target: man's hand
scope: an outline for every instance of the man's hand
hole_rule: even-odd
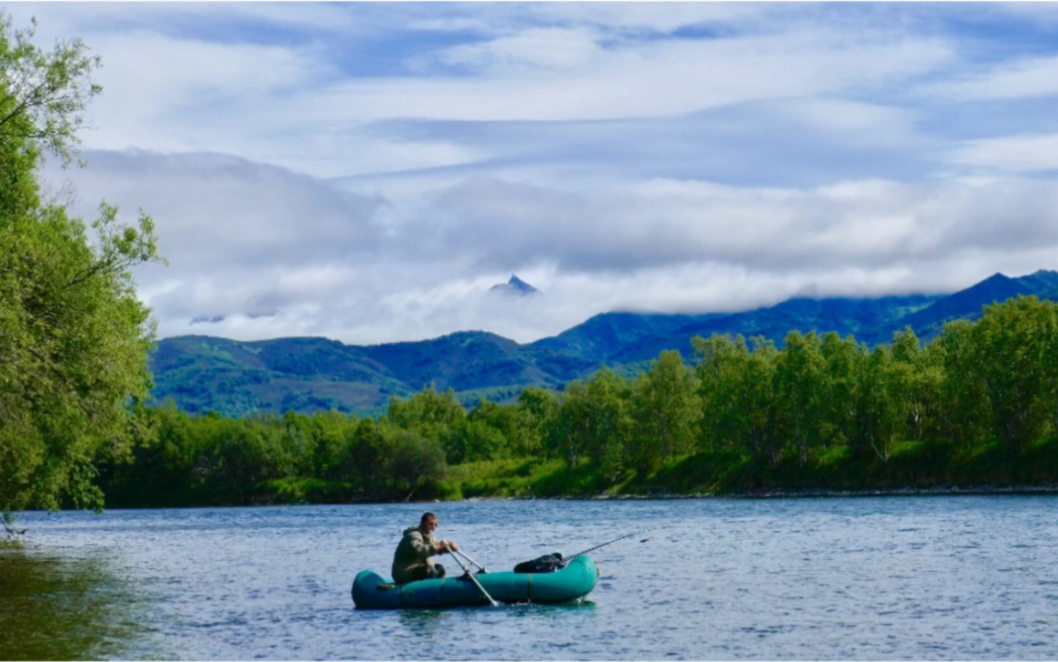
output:
[[[434,544],[435,550],[439,553],[444,553],[449,551],[449,546],[448,541],[440,540]]]
[[[448,546],[449,551],[458,551],[458,545],[453,541],[446,541]]]

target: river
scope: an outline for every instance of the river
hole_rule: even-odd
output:
[[[22,514],[20,525],[31,530],[23,551],[0,550],[0,659],[33,657],[115,659],[578,659],[1058,659],[1058,496],[989,496],[603,501],[484,501],[428,504],[311,506]],[[353,608],[349,585],[360,568],[387,570],[402,527],[414,525],[426,507],[439,513],[439,537],[457,540],[470,556],[497,570],[551,551],[572,553],[629,532],[646,531],[593,553],[602,573],[598,587],[582,604],[563,606],[524,605],[438,611],[364,611]]]

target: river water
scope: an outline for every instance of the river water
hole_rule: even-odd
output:
[[[0,551],[0,626],[23,634],[0,645],[0,658],[357,659],[637,660],[651,659],[1058,659],[1058,498],[1050,496],[955,496],[750,500],[728,499],[619,501],[485,501],[430,504],[441,520],[438,536],[456,540],[470,556],[497,570],[552,551],[571,553],[633,531],[650,530],[592,553],[602,571],[599,585],[582,604],[563,606],[528,605],[434,611],[361,611],[353,607],[349,588],[356,571],[369,567],[386,573],[402,529],[417,523],[422,504],[317,506],[46,513],[26,513],[19,524],[31,530],[24,551]],[[27,567],[43,579],[26,588]]]

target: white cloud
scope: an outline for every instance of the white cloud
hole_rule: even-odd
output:
[[[872,88],[933,68],[950,56],[943,43],[926,40],[863,40],[820,32],[798,34],[709,41],[662,41],[605,50],[604,55],[590,58],[588,65],[563,73],[550,68],[537,72],[519,67],[517,75],[502,68],[504,74],[475,78],[457,77],[408,80],[388,78],[348,81],[326,91],[323,103],[315,104],[321,119],[341,108],[350,110],[349,117],[364,121],[395,117],[490,121],[530,120],[545,121],[664,116],[757,99],[804,96]]]
[[[377,31],[379,20],[366,12],[357,13],[349,8],[356,6],[351,3],[263,2],[149,2],[140,3],[18,2],[4,8],[21,24],[26,24],[31,17],[36,17],[40,22],[38,34],[44,42],[76,36],[84,38],[91,46],[101,37],[133,31],[149,31],[161,34],[207,34],[216,42],[235,42],[254,34],[253,29],[263,26],[286,33],[310,30],[342,34],[346,39]]]
[[[140,207],[157,218],[162,250],[178,270],[207,271],[230,265],[260,264],[272,268],[347,260],[376,249],[382,231],[372,220],[383,201],[338,191],[306,176],[278,168],[231,157],[206,154],[162,154],[139,151],[124,152],[88,152],[90,167],[85,170],[51,171],[48,176],[57,185],[68,176],[79,192],[79,213],[91,216],[99,199],[105,198],[131,213]]]
[[[968,141],[952,154],[952,162],[983,168],[1015,173],[1058,170],[1058,134],[1046,135],[1018,135]]]
[[[172,264],[140,269],[141,293],[156,312],[162,334],[211,333],[246,339],[291,335],[321,335],[359,344],[427,338],[460,330],[481,328],[524,342],[557,333],[597,313],[615,309],[678,312],[742,310],[810,291],[822,296],[860,296],[899,292],[956,290],[999,270],[1018,274],[1058,265],[1058,183],[1023,179],[908,184],[881,180],[858,180],[807,189],[737,187],[706,182],[653,179],[618,192],[535,186],[485,179],[467,181],[426,199],[380,200],[349,194],[303,175],[224,156],[136,153],[94,154],[90,170],[72,172],[86,215],[103,195],[130,211],[140,206],[156,217],[162,251]],[[505,281],[513,271],[545,292],[525,299],[488,297],[488,286]],[[218,324],[190,324],[195,316],[225,316]]]
[[[167,38],[145,31],[100,39],[93,47],[104,55],[104,66],[96,76],[105,91],[93,104],[88,116],[95,129],[86,133],[85,142],[88,148],[122,149],[134,146],[158,150],[221,151],[254,155],[253,141],[261,137],[244,121],[247,117],[267,116],[274,98],[290,95],[325,75],[324,67],[286,48],[271,46],[214,44]]]
[[[628,16],[629,25],[640,25],[648,15],[677,26],[713,14],[741,16],[743,9],[718,9],[600,7],[594,24],[585,17],[550,27],[517,22],[508,9],[496,12],[509,27],[490,41],[419,50],[396,58],[397,63],[427,62],[424,68],[394,69],[371,75],[351,75],[346,60],[369,59],[356,49],[345,52],[332,36],[264,44],[245,37],[222,42],[199,36],[212,10],[207,4],[184,12],[132,10],[128,19],[80,10],[69,31],[91,26],[86,37],[105,62],[99,76],[106,90],[90,112],[95,129],[84,136],[89,148],[224,152],[292,168],[318,176],[357,175],[452,165],[503,155],[464,147],[444,140],[407,145],[378,139],[369,129],[370,123],[404,117],[461,121],[591,121],[609,118],[662,118],[761,99],[826,97],[833,108],[841,94],[860,94],[934,69],[952,57],[945,40],[890,33],[853,33],[828,27],[798,27],[779,33],[730,35],[709,39],[649,39],[605,33],[611,16]],[[280,9],[253,5],[242,11],[233,6],[218,10],[225,19],[284,21]],[[478,66],[479,75],[439,73],[437,67],[456,62]],[[565,6],[542,10],[543,15],[595,15],[595,10]],[[358,24],[348,43],[375,38]],[[133,28],[118,31],[99,27],[127,19]],[[313,7],[306,9],[310,26],[324,22]],[[839,123],[852,113],[833,112],[827,121]],[[185,27],[158,33],[159,26],[171,23]],[[377,26],[381,17],[372,14],[363,22]]]
[[[828,134],[848,144],[880,146],[894,146],[909,147],[911,143],[923,140],[916,133],[913,124],[913,112],[894,106],[830,98],[810,98],[775,104],[775,111],[803,124],[805,128],[823,134]]]
[[[854,182],[808,190],[786,189],[749,189],[704,183],[659,180],[642,184],[622,193],[595,198],[494,182],[469,183],[450,190],[440,202],[437,212],[458,220],[437,230],[440,246],[452,245],[457,237],[466,237],[463,250],[474,251],[483,264],[497,266],[523,260],[553,260],[565,271],[624,272],[701,262],[737,265],[753,270],[796,272],[810,268],[843,269],[855,266],[876,269],[905,261],[932,261],[965,249],[1025,251],[1041,245],[1058,246],[1058,227],[1055,223],[1056,187],[1045,183],[1006,181],[989,186],[901,184],[894,182]]]
[[[1010,61],[994,66],[987,70],[973,75],[960,77],[931,86],[924,90],[925,94],[933,95],[938,94],[964,100],[1010,99],[1058,95],[1058,57],[1046,57]]]
[[[470,32],[482,35],[500,36],[511,35],[528,26],[549,25],[563,28],[603,30],[612,35],[665,34],[688,28],[711,28],[728,31],[733,26],[766,22],[777,13],[783,14],[782,21],[787,18],[785,12],[777,12],[775,7],[767,8],[760,3],[684,2],[599,2],[585,3],[563,2],[516,4],[509,3],[483,3],[447,6],[445,14],[415,15],[408,18],[407,24],[410,30],[436,32]]]
[[[442,61],[451,64],[459,64],[490,68],[502,68],[528,65],[556,69],[572,69],[588,65],[603,53],[597,43],[598,36],[589,30],[557,28],[532,28],[514,35],[499,38],[486,43],[456,46],[441,54]]]
[[[700,26],[726,27],[736,25],[754,24],[767,16],[770,10],[758,3],[728,2],[624,2],[591,3],[539,3],[532,6],[532,12],[544,20],[564,22],[574,25],[603,27],[621,31],[652,31],[669,34],[681,28]]]

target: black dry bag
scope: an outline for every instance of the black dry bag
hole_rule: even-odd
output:
[[[514,569],[514,573],[545,573],[557,571],[565,567],[567,562],[563,558],[561,553],[553,553],[528,561],[517,564]]]

